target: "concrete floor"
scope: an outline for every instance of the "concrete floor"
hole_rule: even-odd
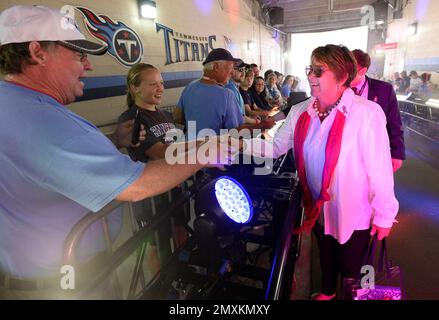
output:
[[[407,157],[403,167],[395,176],[395,192],[400,204],[400,209],[397,219],[399,223],[395,226],[394,231],[389,240],[389,253],[395,264],[399,264],[403,269],[407,295],[407,299],[439,299],[439,168],[439,159],[435,155],[423,153],[418,142],[411,134],[406,135]]]

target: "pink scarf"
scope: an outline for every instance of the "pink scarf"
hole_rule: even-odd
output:
[[[338,109],[336,116],[328,136],[325,152],[325,160],[322,178],[322,188],[318,199],[315,202],[309,189],[306,177],[303,148],[305,140],[307,136],[311,118],[306,111],[301,114],[297,123],[294,134],[294,154],[299,177],[299,181],[303,191],[303,201],[306,218],[302,226],[293,230],[293,234],[299,234],[303,231],[310,232],[319,216],[324,203],[331,199],[328,190],[331,179],[339,157],[343,132],[345,121],[345,117]]]

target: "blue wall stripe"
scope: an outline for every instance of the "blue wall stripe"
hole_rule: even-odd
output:
[[[81,80],[83,81],[85,85],[85,89],[90,89],[106,87],[125,85],[126,79],[126,75],[119,75],[115,76],[111,76],[91,77],[87,77]]]
[[[78,102],[106,98],[124,95],[126,94],[126,86],[124,83],[123,85],[115,86],[99,87],[84,89],[84,95],[75,100]],[[199,77],[191,79],[181,79],[165,81],[164,83],[165,89],[177,88],[184,87],[191,82],[199,78]]]
[[[82,80],[85,84],[85,89],[90,89],[106,87],[118,86],[125,85],[126,81],[126,75],[116,75],[114,76],[87,77]],[[185,72],[168,72],[162,73],[162,77],[165,82],[171,80],[176,80],[189,79],[200,78],[202,75],[202,71],[187,71]]]
[[[75,101],[85,101],[104,98],[126,95],[126,75],[116,75],[114,76],[86,77],[81,80],[85,83],[84,95]],[[162,73],[165,89],[184,87],[195,79],[199,79],[202,75],[202,71],[185,71],[183,72],[168,72]]]

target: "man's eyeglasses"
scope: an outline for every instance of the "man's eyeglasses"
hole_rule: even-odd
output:
[[[80,62],[85,62],[85,61],[87,58],[87,53],[86,53],[82,51],[77,51],[77,52],[79,55]]]
[[[310,73],[314,73],[314,74],[317,78],[322,76],[323,72],[324,72],[327,70],[321,67],[314,67],[311,65],[309,66],[307,66],[305,70],[306,71],[306,75],[309,76],[312,74]]]
[[[246,72],[247,68],[243,67],[237,68],[239,67],[236,67],[233,69],[241,72]]]

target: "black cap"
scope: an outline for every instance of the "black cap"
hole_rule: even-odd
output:
[[[106,53],[108,49],[107,45],[102,45],[97,43],[86,40],[70,40],[68,41],[57,41],[60,43],[64,46],[76,51],[81,52],[85,52],[92,55],[102,55]]]
[[[234,58],[230,52],[225,49],[221,48],[218,48],[214,49],[210,52],[209,53],[205,60],[202,64],[204,65],[209,62],[222,60],[229,61],[233,61],[235,64],[242,63],[241,59]]]

